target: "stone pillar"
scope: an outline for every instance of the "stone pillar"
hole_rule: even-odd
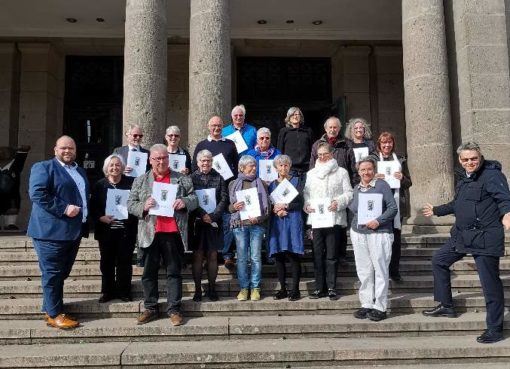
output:
[[[22,222],[27,220],[30,207],[30,202],[26,196],[28,188],[28,179],[31,167],[34,162],[47,159],[53,157],[54,153],[53,149],[57,138],[62,134],[62,115],[63,107],[62,94],[65,57],[50,43],[21,43],[17,46],[21,54],[19,100],[19,115],[17,144],[22,145],[30,145],[31,149],[22,175],[21,184],[22,201],[19,220]]]
[[[370,124],[372,120],[370,107],[369,64],[369,58],[370,48],[366,46],[351,46],[343,48],[343,82],[344,92],[347,102],[347,119],[359,117],[365,118]],[[345,125],[347,122],[341,122]]]
[[[414,224],[442,224],[451,223],[452,219],[448,217],[439,217],[426,218],[421,215],[421,209],[424,203],[429,202],[435,205],[442,204],[453,199],[453,166],[449,87],[444,13],[442,0],[402,0],[402,33],[404,80],[405,111],[407,140],[408,162],[413,184],[410,190],[410,204],[411,216],[407,223]]]
[[[18,54],[14,43],[2,43],[0,46],[0,146],[17,146],[19,97],[19,81]]]
[[[503,165],[503,171],[510,177],[510,87],[508,55],[508,44],[506,23],[505,0],[489,0],[479,1],[453,0],[452,4],[455,35],[458,81],[461,141],[477,141],[482,147],[483,152],[486,158],[499,160]]]
[[[134,124],[140,125],[144,132],[144,146],[149,147],[155,143],[162,143],[166,121],[167,64],[167,0],[126,0],[126,6],[124,65],[123,118],[124,133],[129,125]]]
[[[207,121],[213,115],[218,115],[225,119],[229,119],[229,114],[231,107],[231,60],[229,0],[191,0],[190,27],[189,91],[189,113],[188,118],[189,132],[189,145],[192,152],[198,142],[204,139],[207,135]]]

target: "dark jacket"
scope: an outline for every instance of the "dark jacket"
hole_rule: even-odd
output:
[[[440,216],[454,214],[456,218],[455,223],[451,230],[451,246],[458,252],[479,255],[504,256],[504,230],[501,220],[504,215],[510,211],[510,193],[506,177],[501,171],[501,164],[496,161],[483,161],[479,169],[468,178],[464,170],[458,172],[459,178],[456,188],[454,199],[449,203],[433,208],[434,215]]]
[[[277,146],[280,151],[291,158],[292,162],[292,169],[300,173],[304,173],[309,170],[310,154],[312,146],[312,130],[308,127],[301,126],[300,128],[284,127],[280,129],[277,142]]]
[[[99,218],[105,215],[105,211],[108,189],[113,187],[106,178],[102,178],[94,184],[91,192],[90,209],[91,218],[94,223],[94,239],[107,242],[110,238],[111,230],[109,225],[100,221]],[[129,214],[128,219],[123,220],[125,233],[126,237],[134,243],[136,239],[138,220],[134,215]],[[121,190],[130,190],[133,182],[135,178],[122,175],[120,182],[114,188]]]
[[[226,183],[218,172],[213,169],[207,174],[201,173],[198,169],[190,175],[195,191],[210,188],[215,188],[216,200],[216,207],[214,212],[209,214],[213,222],[215,222],[221,225],[223,213],[227,210],[229,202]],[[189,218],[196,217],[202,218],[201,217],[207,214],[205,210],[199,207],[197,207]]]
[[[332,146],[334,150],[333,153],[333,157],[337,162],[339,167],[346,169],[348,173],[352,183],[353,173],[352,169],[355,165],[354,161],[355,161],[353,153],[349,148],[346,142],[340,139],[337,139],[336,143]],[[318,146],[321,142],[328,142],[326,133],[321,138],[314,143],[312,147],[311,152],[309,168],[313,169],[318,158],[317,154]]]

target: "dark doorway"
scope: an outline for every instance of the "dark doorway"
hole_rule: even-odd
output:
[[[86,168],[89,179],[92,182],[103,177],[102,167],[104,159],[112,152],[114,147],[119,146],[122,140],[122,108],[123,86],[123,58],[115,56],[102,57],[94,56],[67,56],[66,61],[66,80],[64,104],[64,133],[74,138],[77,145],[77,162]]]
[[[259,128],[263,126],[270,128],[272,132],[272,140],[275,144],[279,129],[284,126],[284,118],[289,107],[298,106],[303,111],[306,125],[312,128],[317,139],[323,132],[323,122],[331,115],[339,116],[339,104],[332,101],[331,82],[331,64],[329,58],[297,58],[263,57],[238,57],[237,62],[237,102],[245,105],[247,109],[247,120]]]

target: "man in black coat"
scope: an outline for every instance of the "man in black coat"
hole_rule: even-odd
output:
[[[499,258],[504,255],[504,229],[510,229],[510,193],[506,177],[501,171],[501,164],[496,161],[484,160],[478,144],[471,142],[460,145],[457,151],[462,168],[456,188],[454,200],[441,206],[424,205],[423,214],[428,217],[434,215],[441,216],[453,214],[457,217],[451,232],[451,239],[434,253],[432,260],[434,280],[434,299],[440,303],[437,307],[422,312],[427,316],[437,316],[456,317],[451,291],[450,266],[468,254],[472,255],[476,264],[486,303],[486,318],[487,330],[476,339],[480,343],[493,343],[503,339],[504,304],[503,286],[499,274]]]

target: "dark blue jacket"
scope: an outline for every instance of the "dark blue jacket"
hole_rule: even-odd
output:
[[[454,214],[456,218],[455,223],[451,230],[451,238],[450,242],[457,252],[479,255],[504,256],[504,229],[501,221],[503,216],[510,211],[510,193],[506,177],[501,171],[501,164],[496,161],[483,161],[478,170],[468,178],[464,170],[458,173],[460,177],[456,186],[455,197],[450,203],[439,206],[433,207],[434,214],[439,216]]]
[[[70,204],[76,205],[83,208],[82,200],[77,186],[73,179],[56,159],[39,162],[34,164],[31,170],[29,185],[29,195],[32,202],[32,209],[27,234],[32,238],[57,241],[72,241],[78,239],[82,234],[82,211],[77,216],[70,218],[64,214],[66,207]],[[85,191],[88,197],[89,191],[89,187],[84,168],[77,167],[79,173],[84,179],[86,188]]]

